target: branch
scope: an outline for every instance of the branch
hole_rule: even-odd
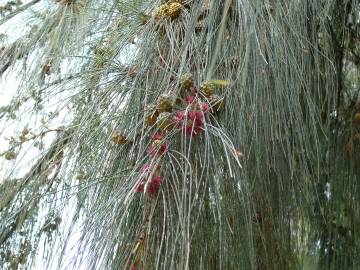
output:
[[[23,6],[18,8],[13,12],[8,15],[2,19],[0,21],[0,25],[1,25],[18,14],[23,11],[34,5],[39,2],[41,1],[39,0],[34,0],[32,1],[27,4],[23,5]]]
[[[43,170],[46,166],[44,166],[47,162],[56,156],[59,151],[59,149],[63,149],[70,142],[72,135],[72,131],[68,130],[61,131],[58,137],[55,141],[50,147],[46,154],[41,158],[38,161],[26,175],[20,179],[20,180],[10,193],[2,200],[0,202],[0,212],[7,206],[8,206],[13,199],[23,186],[27,184],[29,180],[41,174]]]

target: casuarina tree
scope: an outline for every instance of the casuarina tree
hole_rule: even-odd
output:
[[[250,269],[256,270],[305,269],[359,269],[360,237],[360,101],[359,97],[360,45],[360,3],[356,0],[221,0],[95,0],[35,0],[31,1],[1,1],[0,12],[0,93],[13,98],[0,109],[1,128],[0,233],[0,264],[2,269]]]

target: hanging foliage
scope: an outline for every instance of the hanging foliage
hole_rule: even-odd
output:
[[[12,82],[16,85],[11,102],[0,108],[1,137],[0,222],[0,265],[7,269],[132,269],[357,269],[359,264],[360,240],[360,98],[359,94],[360,42],[360,3],[355,0],[286,1],[282,0],[205,0],[133,1],[51,0],[45,1],[10,1],[0,7],[0,60],[1,92],[6,92]]]

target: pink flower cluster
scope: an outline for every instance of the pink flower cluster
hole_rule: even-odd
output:
[[[189,105],[185,109],[178,112],[173,118],[176,124],[176,127],[189,136],[195,137],[203,131],[205,116],[209,111],[209,105],[205,102],[200,102],[197,98],[196,88],[192,89],[192,94],[186,97],[184,102]],[[164,179],[159,172],[159,168],[152,167],[148,164],[145,164],[142,169],[142,180],[136,187],[136,192],[143,193],[145,190],[149,196],[155,196],[163,183]],[[164,139],[163,133],[154,133],[151,139],[150,145],[147,149],[147,155],[153,158],[157,158],[157,162],[153,162],[157,166],[168,149],[169,145]]]
[[[163,177],[157,174],[152,172],[149,164],[145,164],[142,169],[142,174],[144,178],[137,186],[135,191],[140,193],[144,192],[145,187],[147,188],[147,192],[149,196],[153,196],[156,195],[160,187],[163,182]]]
[[[159,133],[155,133],[152,137],[152,142],[150,146],[149,146],[147,150],[147,154],[152,157],[156,157],[154,156],[161,157],[168,149],[168,143],[166,142],[162,142],[163,138],[163,135]]]
[[[143,180],[138,184],[136,188],[136,192],[143,193],[146,187],[146,193],[150,196],[155,196],[163,183],[164,179],[159,173],[159,169],[158,162],[154,162],[157,163],[154,168],[150,164],[146,164],[141,168],[141,173]],[[150,145],[147,150],[147,154],[151,157],[161,158],[165,153],[168,149],[168,143],[163,140],[164,136],[160,133],[155,133],[152,137],[152,141]]]
[[[145,188],[146,184],[148,184],[147,191],[148,195],[152,196],[156,195],[163,181],[163,177],[158,175],[153,175],[150,180],[150,182],[148,179],[144,179],[141,183],[139,183],[136,189],[136,192],[141,193],[143,193]]]
[[[209,105],[204,102],[197,106],[196,101],[196,97],[193,95],[185,97],[185,101],[190,105],[192,105],[190,110],[185,110],[179,111],[175,117],[175,122],[177,123],[177,127],[183,130],[184,133],[192,137],[195,137],[200,134],[203,130],[204,118],[205,114],[209,111]]]

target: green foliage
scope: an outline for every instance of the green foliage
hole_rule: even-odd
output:
[[[97,269],[358,269],[360,243],[359,150],[360,146],[359,53],[360,3],[351,0],[291,1],[278,0],[178,1],[124,1],[61,0],[52,2],[33,1],[17,7],[18,13],[0,14],[0,24],[10,22],[22,14],[30,25],[17,40],[3,44],[0,51],[0,75],[5,79],[18,72],[19,87],[11,104],[0,108],[0,116],[6,126],[19,125],[2,155],[5,159],[2,170],[10,166],[6,180],[0,182],[0,263],[12,270],[19,266],[34,270],[40,262],[44,268]],[[40,146],[33,162],[25,163],[20,161],[32,155],[34,147]],[[68,252],[78,230],[80,234],[75,252]]]

